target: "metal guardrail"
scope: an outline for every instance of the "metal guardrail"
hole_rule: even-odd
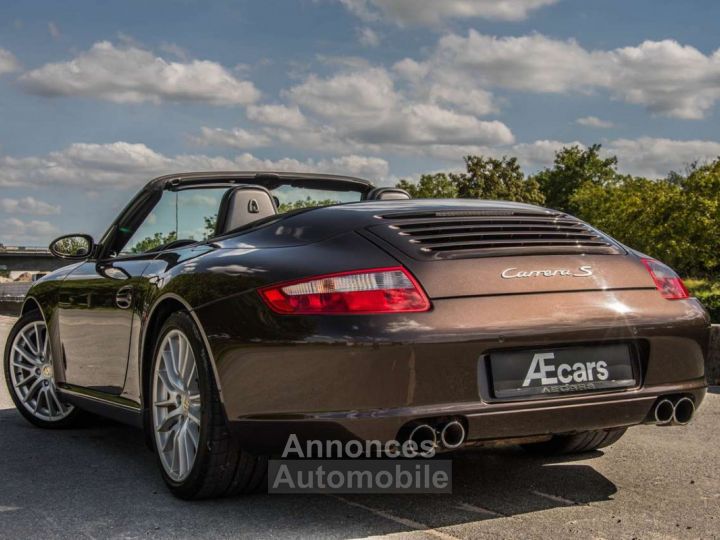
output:
[[[17,316],[20,312],[22,304],[27,292],[32,284],[28,282],[22,282],[18,283],[0,283],[0,315],[6,315]]]
[[[16,282],[14,283],[0,283],[0,300],[9,301],[14,300],[20,302],[23,300],[32,283],[28,282]]]

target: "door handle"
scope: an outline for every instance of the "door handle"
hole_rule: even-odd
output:
[[[133,294],[133,288],[129,286],[121,287],[116,294],[115,301],[118,308],[122,309],[126,309],[130,308],[132,304]]]

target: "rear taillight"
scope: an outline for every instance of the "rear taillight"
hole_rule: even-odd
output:
[[[260,289],[260,294],[271,309],[277,313],[297,315],[302,314],[355,314],[417,312],[430,310],[430,302],[416,280],[402,267],[363,270],[311,277],[306,279],[283,283]]]
[[[682,280],[671,268],[656,260],[643,258],[642,262],[645,266],[650,274],[658,290],[664,298],[671,300],[684,299],[691,297],[689,292]]]

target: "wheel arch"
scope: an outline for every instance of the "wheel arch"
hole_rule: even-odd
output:
[[[220,389],[213,353],[202,325],[190,304],[178,294],[169,293],[157,299],[149,311],[142,333],[140,354],[141,394],[142,406],[143,410],[148,410],[148,401],[150,376],[156,340],[165,321],[173,314],[179,312],[186,312],[192,319],[198,329],[206,350],[220,395],[222,396]]]
[[[36,298],[31,296],[27,296],[22,304],[20,312],[20,316],[24,316],[34,310],[36,310],[40,313],[44,320],[46,319],[45,315],[41,307],[40,303]]]

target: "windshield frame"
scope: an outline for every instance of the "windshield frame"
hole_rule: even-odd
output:
[[[302,189],[319,189],[325,191],[357,191],[360,195],[360,201],[365,200],[368,193],[375,187],[370,181],[358,178],[333,175],[302,173],[223,172],[188,173],[158,177],[150,181],[126,206],[103,235],[98,252],[98,259],[126,257],[120,254],[121,250],[159,202],[164,191],[177,191],[196,188],[225,187],[229,188],[241,185],[260,185],[271,191],[285,185]],[[122,246],[116,247],[122,235],[127,234],[121,230],[132,228],[132,232],[125,239]],[[305,208],[279,215],[274,218],[291,215],[313,208]],[[220,236],[208,238],[197,243],[207,243]],[[273,219],[259,220],[265,224]],[[249,229],[255,228],[255,224],[250,224]]]

